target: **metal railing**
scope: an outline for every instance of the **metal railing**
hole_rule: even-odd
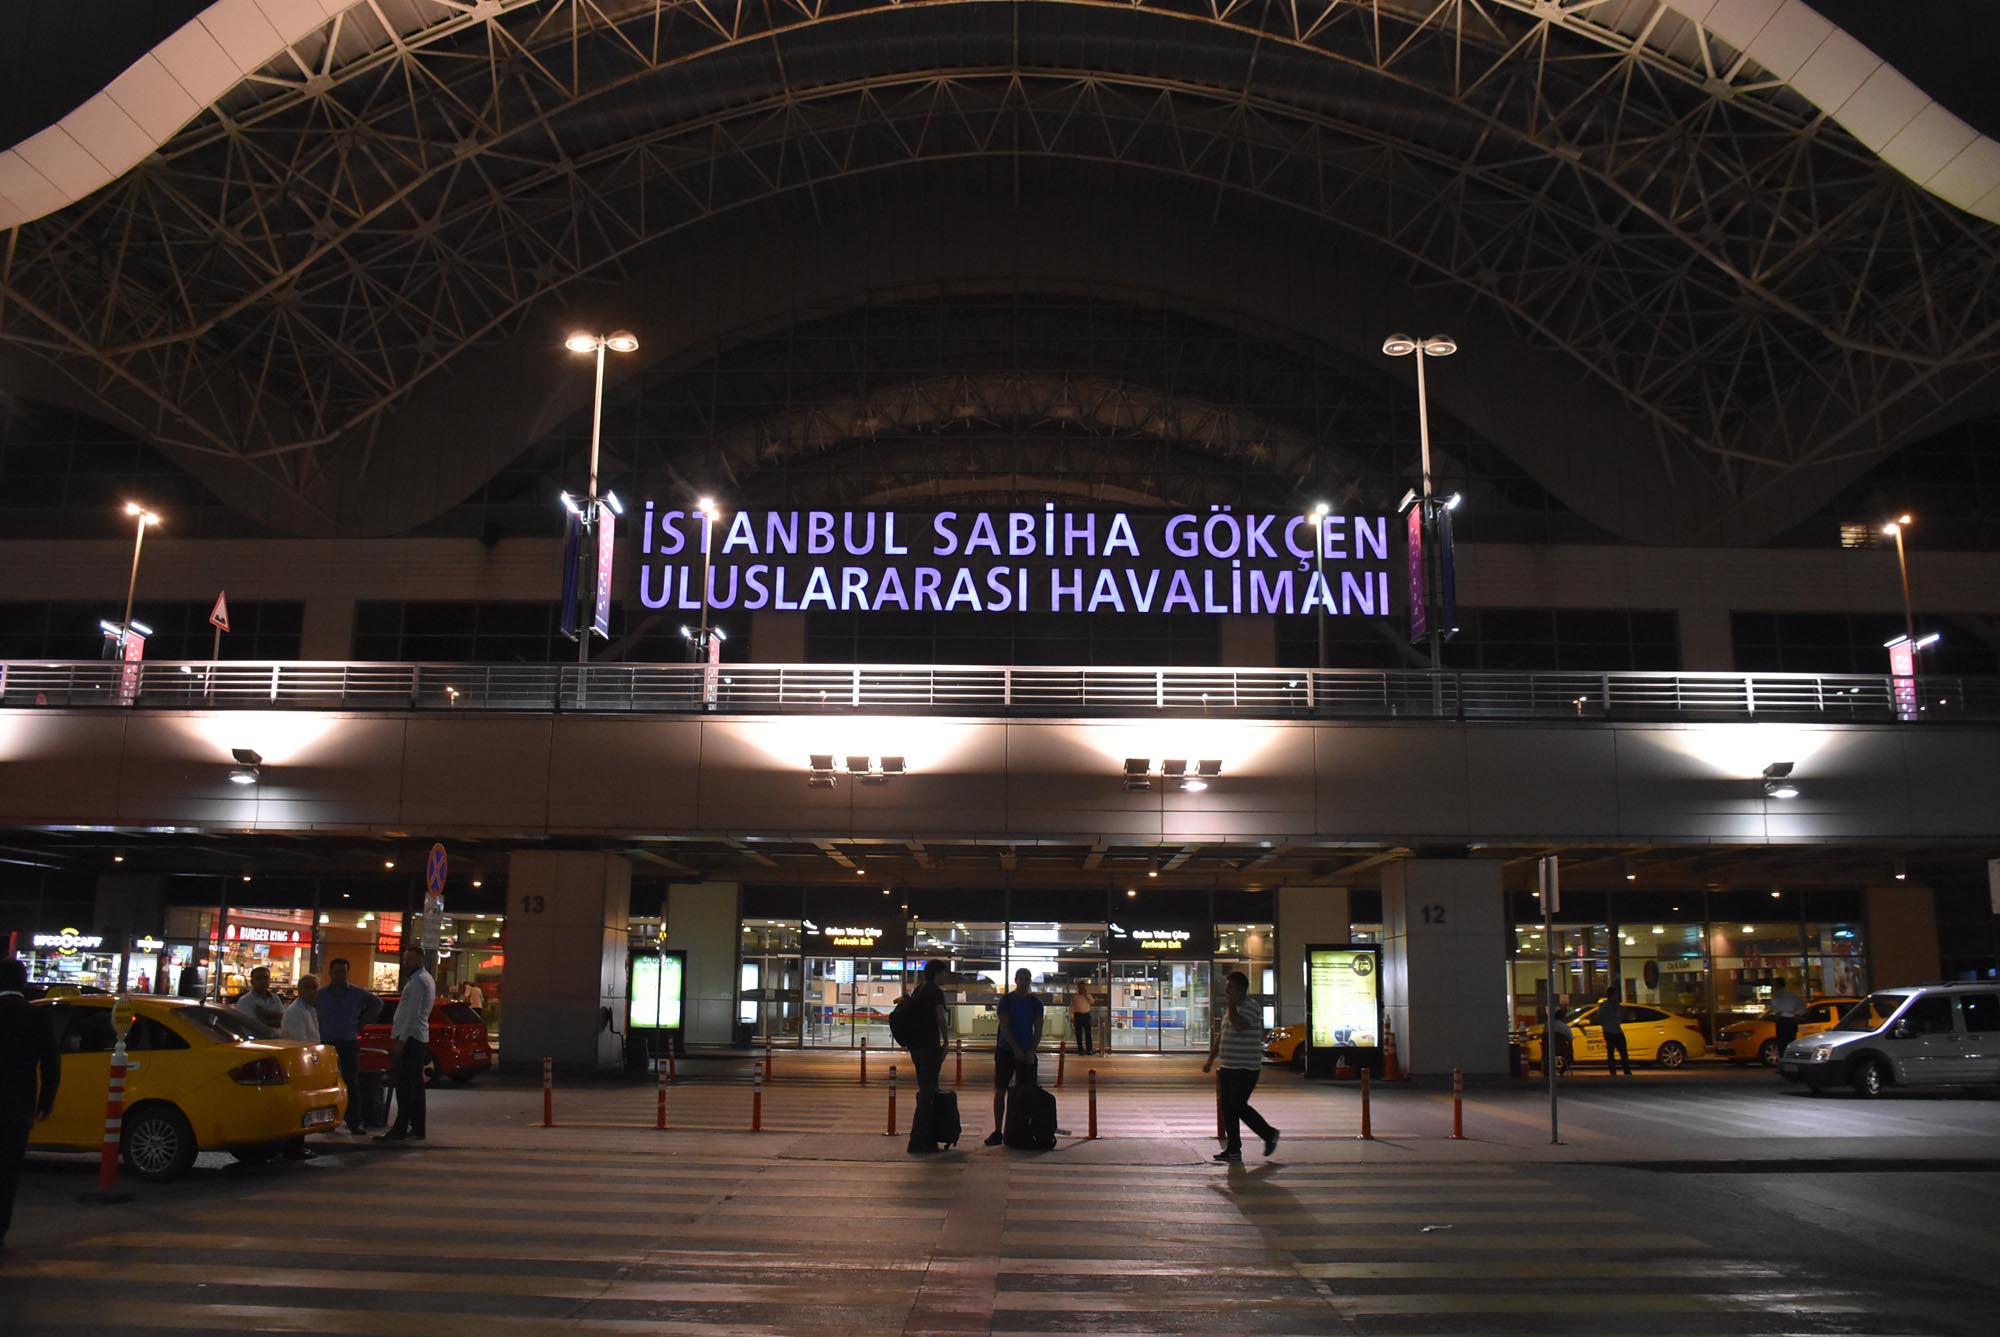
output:
[[[2000,720],[2000,679],[1930,676],[1624,672],[1489,672],[852,664],[678,664],[508,665],[345,662],[163,662],[129,666],[116,661],[0,661],[0,708],[230,709],[769,714],[840,712],[1044,717],[1186,715],[1280,718],[1507,720],[1511,719],[1943,722]]]

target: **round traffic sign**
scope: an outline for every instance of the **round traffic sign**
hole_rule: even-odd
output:
[[[115,1033],[121,1041],[126,1038],[136,1018],[136,1008],[132,999],[121,995],[115,999],[112,1009],[112,1022]]]
[[[447,877],[447,856],[445,848],[441,843],[434,843],[429,852],[426,863],[426,885],[429,892],[434,895],[441,895],[445,889]]]

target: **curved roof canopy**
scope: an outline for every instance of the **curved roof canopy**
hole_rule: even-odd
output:
[[[641,329],[643,359],[684,360],[798,312],[953,286],[1113,291],[1230,315],[1369,357],[1389,328],[1450,329],[1464,346],[1432,394],[1594,522],[1646,541],[1757,541],[1795,521],[1889,449],[1995,403],[2000,149],[1798,1],[1290,0],[927,0],[603,0],[222,0],[49,130],[0,157],[0,377],[131,425],[247,512],[296,532],[399,532],[440,513],[585,400],[589,388],[559,349],[570,319]]]

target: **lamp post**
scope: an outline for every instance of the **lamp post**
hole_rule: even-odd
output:
[[[618,330],[607,334],[573,333],[566,338],[565,346],[570,352],[595,354],[595,381],[587,478],[588,488],[580,514],[582,530],[587,535],[594,529],[602,503],[599,493],[599,466],[601,439],[601,423],[606,350],[627,353],[637,351],[638,341],[630,331]],[[579,664],[587,664],[589,656],[589,627],[578,625]]]
[[[1315,535],[1315,572],[1322,585],[1324,581],[1323,562],[1325,545],[1325,530],[1323,520],[1330,510],[1328,503],[1316,503],[1308,518]],[[1318,609],[1316,619],[1317,643],[1317,668],[1326,669],[1328,665],[1325,607],[1323,602]]]
[[[696,646],[698,659],[706,665],[709,657],[708,599],[712,556],[712,529],[718,513],[714,499],[704,496],[697,501],[696,508],[703,517],[702,554],[703,559],[701,585],[699,593],[700,611]]]
[[[119,625],[119,640],[122,647],[130,629],[144,535],[149,526],[161,524],[161,519],[157,514],[135,502],[128,501],[125,505],[125,514],[136,518],[135,541],[123,617]]]
[[[1424,509],[1424,519],[1427,529],[1433,519],[1433,485],[1429,438],[1425,362],[1426,358],[1449,356],[1457,351],[1457,343],[1449,336],[1435,335],[1419,340],[1403,334],[1392,334],[1383,343],[1382,352],[1394,358],[1413,354],[1416,358],[1417,395],[1419,407],[1421,463],[1421,504]],[[1441,668],[1441,630],[1434,619],[1427,619],[1430,666],[1434,673]]]
[[[1901,591],[1906,623],[1906,634],[1913,646],[1916,642],[1910,584],[1907,563],[1904,536],[1904,529],[1912,523],[1912,515],[1904,513],[1884,525],[1881,532],[1894,537],[1901,581]]]

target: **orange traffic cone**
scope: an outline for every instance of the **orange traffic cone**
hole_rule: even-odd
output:
[[[1385,1016],[1384,1021],[1384,1068],[1383,1081],[1399,1082],[1408,1080],[1408,1075],[1403,1071],[1399,1059],[1392,1023]]]

